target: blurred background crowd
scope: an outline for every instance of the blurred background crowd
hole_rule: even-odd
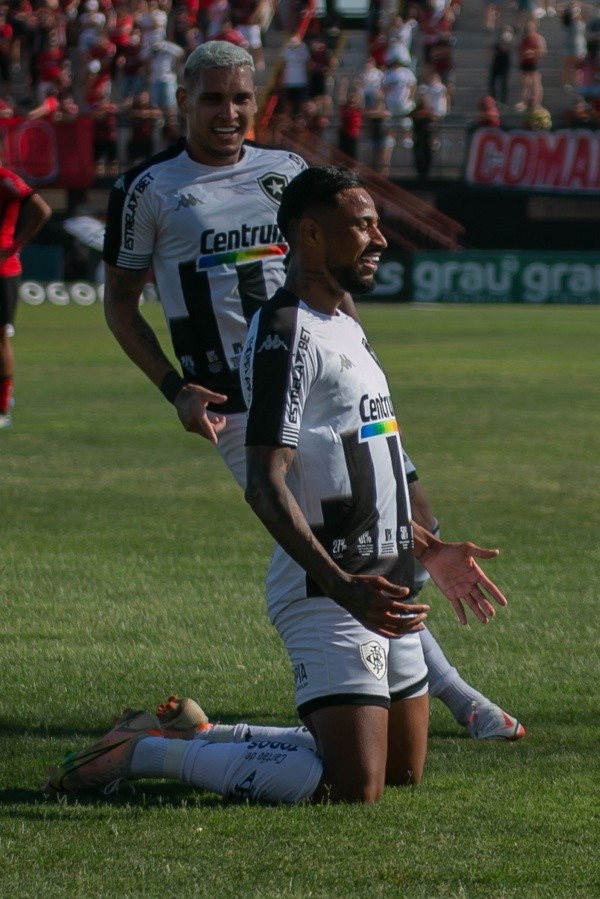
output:
[[[335,143],[348,157],[363,159],[382,175],[389,174],[393,151],[409,153],[418,176],[426,178],[440,143],[440,123],[457,113],[457,90],[466,74],[455,52],[461,20],[477,14],[479,47],[486,59],[484,78],[480,78],[477,102],[458,112],[468,124],[495,127],[506,125],[537,129],[556,127],[596,127],[600,121],[600,8],[573,2],[555,4],[554,0],[469,0],[477,9],[449,0],[371,0],[363,26],[347,36],[342,15],[332,3],[314,13],[309,0],[205,0],[10,0],[0,7],[0,116],[68,122],[82,115],[92,117],[94,157],[97,176],[115,174],[172,142],[182,131],[174,97],[181,69],[190,51],[206,40],[223,39],[247,48],[255,61],[263,98],[275,97],[268,119],[268,138],[277,143],[291,126],[304,128],[317,138]],[[546,103],[542,61],[550,55],[559,60],[560,102]]]

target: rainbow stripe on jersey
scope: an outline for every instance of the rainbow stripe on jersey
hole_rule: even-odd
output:
[[[197,261],[197,270],[200,270],[228,264],[235,265],[243,264],[270,257],[278,257],[285,256],[288,251],[288,245],[285,243],[266,246],[237,250],[220,252],[200,257]]]
[[[397,421],[394,419],[389,419],[385,420],[377,421],[365,424],[360,428],[359,443],[377,436],[386,435],[396,433],[399,431]]]

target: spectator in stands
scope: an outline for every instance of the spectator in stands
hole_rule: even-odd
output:
[[[412,18],[405,22],[401,15],[397,15],[394,19],[388,33],[387,43],[384,60],[385,64],[388,65],[397,60],[403,65],[409,66],[414,70],[416,67],[416,61],[413,56],[414,33],[418,26],[416,20]]]
[[[582,82],[583,66],[587,51],[586,25],[583,16],[581,6],[577,3],[570,3],[564,10],[562,14],[563,34],[564,38],[561,75],[563,87],[567,89],[578,88]]]
[[[123,98],[131,98],[145,85],[147,69],[146,61],[142,55],[141,30],[135,24],[129,37],[117,59],[117,69],[120,73],[120,85]]]
[[[265,66],[260,23],[264,14],[265,3],[270,5],[270,0],[230,0],[232,20],[234,27],[242,33],[248,44],[248,48],[253,58],[257,71],[263,71]]]
[[[176,116],[177,105],[176,100],[176,93],[178,78],[178,69],[185,56],[185,51],[175,43],[166,40],[164,32],[155,32],[147,58],[148,70],[148,80],[151,102],[160,108],[167,118]]]
[[[519,65],[521,77],[520,96],[515,108],[519,111],[523,111],[526,107],[528,100],[535,96],[541,104],[543,92],[541,73],[539,68],[541,59],[547,54],[546,42],[537,29],[537,22],[532,18],[526,23],[523,35],[519,44]]]
[[[106,23],[106,18],[102,12],[100,12],[98,0],[85,0],[83,7],[83,11],[79,17],[78,24],[79,29],[78,48],[79,52],[83,55],[85,65],[89,60],[87,55],[90,45],[96,42],[99,33]]]
[[[0,88],[4,96],[10,90],[11,82],[12,60],[12,51],[13,29],[7,20],[7,14],[5,8],[0,7]]]
[[[491,95],[484,97],[479,101],[476,120],[477,127],[499,127],[500,123],[500,116],[496,101]]]
[[[521,31],[525,27],[527,22],[534,21],[536,20],[536,0],[517,0],[516,12],[514,24],[516,32]]]
[[[521,116],[521,124],[523,128],[536,131],[545,130],[550,130],[552,126],[552,119],[549,111],[542,106],[538,97],[535,95],[528,99],[526,107]]]
[[[128,167],[152,155],[154,151],[154,131],[156,123],[161,119],[162,113],[158,106],[151,104],[149,90],[142,90],[137,93],[128,107],[129,118],[131,125],[130,138],[127,145]]]
[[[307,64],[309,74],[308,91],[309,98],[315,105],[321,115],[330,115],[333,107],[330,91],[330,85],[332,73],[337,61],[332,50],[327,45],[323,39],[319,36],[310,41],[309,46],[310,57]]]
[[[358,142],[361,134],[362,118],[361,92],[358,84],[349,82],[347,78],[342,78],[339,85],[338,100],[338,110],[340,119],[338,137],[338,149],[353,159],[358,159]]]
[[[283,69],[282,76],[282,84],[284,89],[288,112],[293,118],[299,114],[303,105],[308,98],[308,65],[310,54],[308,47],[295,33],[285,43],[282,50]]]
[[[447,116],[450,109],[451,102],[450,93],[447,87],[442,82],[440,75],[436,72],[432,72],[425,86],[424,92],[427,96],[429,106],[435,118],[438,122]]]
[[[113,176],[118,174],[117,137],[117,118],[118,106],[110,101],[108,97],[101,97],[88,111],[93,120],[93,154],[96,165],[96,176],[103,176],[107,174]]]
[[[41,119],[53,120],[55,115],[59,108],[58,93],[58,88],[53,84],[48,84],[45,89],[45,94],[39,104],[31,109],[25,114],[25,118],[29,121]]]
[[[497,8],[496,0],[483,0],[484,9],[483,24],[484,31],[493,32],[496,27],[496,22],[500,15]]]
[[[12,98],[7,96],[8,97],[2,98],[0,96],[0,119],[6,119],[11,118],[15,115],[15,111],[13,102]]]
[[[383,71],[376,66],[373,56],[368,56],[358,76],[362,91],[362,100],[365,110],[374,105],[378,97],[381,93],[381,85],[383,77]]]
[[[576,97],[571,107],[563,113],[562,118],[564,125],[570,128],[594,128],[598,123],[591,107],[582,97]]]
[[[92,60],[99,60],[101,67],[101,71],[107,74],[112,84],[113,75],[115,68],[114,63],[117,51],[116,45],[111,42],[107,28],[102,28],[99,31],[94,42],[89,45],[87,53],[88,62]]]
[[[491,46],[491,61],[489,73],[489,95],[505,106],[508,104],[508,82],[511,65],[511,57],[514,44],[514,32],[511,26],[505,26],[498,33]]]
[[[319,111],[316,103],[312,100],[308,100],[303,105],[300,113],[296,118],[296,123],[310,132],[319,139],[323,139],[325,130],[330,123],[329,119]]]
[[[408,149],[412,148],[412,122],[410,115],[414,108],[414,99],[417,83],[416,77],[410,68],[397,62],[385,70],[381,85],[384,92],[386,105],[391,113],[391,121],[394,132],[399,133],[402,146]]]
[[[206,40],[214,40],[217,34],[221,31],[224,20],[229,13],[229,5],[228,0],[210,0],[206,9]]]
[[[135,19],[129,5],[123,0],[121,0],[109,14],[108,19],[108,36],[110,41],[115,48],[115,68],[113,71],[113,79],[116,73],[116,69],[119,64],[119,60],[123,57],[125,49],[130,39],[135,23]]]
[[[248,41],[244,35],[239,29],[235,28],[230,14],[226,14],[222,22],[221,31],[215,35],[214,40],[226,41],[244,49],[249,49]]]
[[[109,99],[111,91],[111,83],[110,74],[106,71],[102,70],[101,63],[97,60],[92,60],[87,64],[84,86],[84,96],[83,103],[85,112],[89,111],[98,103],[100,99]]]
[[[433,131],[437,118],[431,107],[427,90],[423,88],[419,88],[416,93],[415,106],[411,114],[413,125],[413,155],[415,167],[420,178],[426,179],[430,171],[433,153]]]
[[[65,49],[60,46],[58,29],[52,28],[47,33],[45,39],[45,48],[35,54],[35,72],[34,81],[37,85],[37,96],[40,103],[48,96],[48,91],[51,86],[55,86],[61,70],[61,66],[65,59]]]
[[[586,38],[588,55],[597,56],[600,51],[600,0],[596,0],[594,6],[587,19],[586,26]]]
[[[74,121],[79,117],[79,108],[74,98],[72,90],[69,87],[59,91],[57,99],[58,105],[53,117],[54,122],[63,124]]]
[[[142,55],[147,58],[158,41],[164,40],[167,32],[168,22],[168,17],[166,12],[159,7],[158,0],[148,0],[147,10],[136,17],[136,24],[141,28],[141,37]]]
[[[389,128],[391,115],[386,105],[384,91],[378,88],[373,99],[365,108],[363,114],[368,131],[368,136],[370,147],[370,164],[373,169],[384,177],[388,177],[390,170],[391,158],[395,142]]]
[[[11,62],[16,71],[20,72],[23,79],[27,83],[29,79],[30,65],[30,60],[32,48],[33,33],[35,29],[35,18],[30,0],[11,0],[7,14],[7,23],[12,27],[11,54]]]

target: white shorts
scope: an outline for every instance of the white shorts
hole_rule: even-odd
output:
[[[300,719],[318,709],[334,705],[374,705],[389,709],[391,701],[417,696],[427,692],[427,671],[419,634],[409,634],[397,639],[386,639],[367,629],[330,598],[318,597],[293,602],[278,614],[275,624],[289,655],[294,681],[296,705]]]
[[[225,463],[242,489],[246,487],[246,464],[245,441],[247,414],[243,411],[242,413],[227,414],[227,423],[225,428],[218,436],[217,450]]]

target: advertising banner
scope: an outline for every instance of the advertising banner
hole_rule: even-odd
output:
[[[564,129],[548,132],[544,131],[504,130],[497,128],[481,128],[473,132],[468,151],[465,178],[468,184],[480,187],[514,189],[536,191],[593,194],[600,194],[600,132],[584,129]]]
[[[68,189],[83,189],[94,185],[95,173],[92,149],[92,120],[88,117],[82,117],[72,122],[54,123],[41,119],[29,121],[20,117],[15,117],[0,121],[0,131],[4,139],[3,159],[5,164],[33,187],[56,187]]]
[[[590,252],[550,252],[470,251],[451,253],[430,251],[414,253],[410,275],[410,300],[417,302],[504,303],[510,302],[592,304],[600,302],[600,256]]]

